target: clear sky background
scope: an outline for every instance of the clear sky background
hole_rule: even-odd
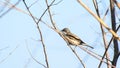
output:
[[[0,68],[43,68],[43,67],[34,61],[31,57],[26,47],[27,43],[30,51],[34,57],[35,58],[40,62],[44,64],[45,64],[43,52],[41,42],[37,41],[40,39],[38,31],[34,22],[31,17],[14,9],[12,10],[2,17],[0,19],[0,49],[3,49],[1,50],[0,51],[0,61],[1,61],[6,58],[7,58],[4,62],[0,63]],[[67,1],[68,0],[63,0],[62,2],[57,5],[53,6],[51,10],[54,15],[53,14],[53,18],[55,22],[59,29],[64,29],[62,28],[67,27],[73,32],[77,35],[85,42],[95,48],[91,50],[97,53],[102,55],[104,52],[104,50],[101,33],[99,25],[99,23],[75,0],[71,0]],[[43,34],[44,41],[46,46],[49,64],[50,64],[50,68],[82,68],[82,66],[81,64],[70,49],[69,48],[64,40],[54,31],[42,23],[40,23],[40,27]],[[82,50],[78,48],[76,48],[76,50],[80,57],[86,65],[87,68],[97,68],[98,64],[99,64],[98,60],[94,58]],[[46,6],[44,0],[43,1],[39,1],[35,4],[32,6],[30,10],[32,11],[34,16],[39,17],[46,8]],[[99,6],[100,4],[100,13],[102,17],[104,15],[104,13],[109,5],[108,4],[109,0],[104,0],[106,1],[100,1]],[[83,0],[87,5],[88,6],[95,12],[94,8],[93,7],[92,0]],[[44,21],[50,24],[52,24],[50,22],[48,12],[43,18]],[[26,11],[26,9],[22,1],[21,1],[19,5],[17,5],[17,7],[25,11]],[[110,27],[109,20],[110,14],[108,14],[106,19],[105,21]],[[26,1],[29,6],[31,4],[35,1],[33,0],[30,0]],[[0,11],[4,8],[1,4],[5,0],[1,0],[0,3]],[[111,45],[110,54],[111,55],[113,55],[113,49]],[[0,15],[1,14],[9,8],[7,7],[5,7],[4,11],[0,12]],[[14,4],[16,1],[14,0],[9,1]],[[119,9],[116,13],[120,13]],[[118,65],[117,68],[119,68],[120,66],[119,63]],[[57,3],[60,0],[56,0]],[[12,52],[12,53],[10,56],[9,54]],[[117,62],[120,63],[120,60]],[[103,68],[105,68],[103,64]],[[16,47],[17,45],[17,49]]]

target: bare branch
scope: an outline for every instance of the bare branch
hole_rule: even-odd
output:
[[[16,52],[14,51],[20,46],[18,45],[6,56],[2,61],[1,59],[0,64],[6,60],[8,57],[9,59],[9,55],[10,56],[14,53],[12,52]]]
[[[116,67],[106,62],[100,58],[100,56],[93,52],[84,48],[80,46],[79,45],[80,48],[95,58],[105,63],[110,65],[112,67]],[[110,61],[109,59],[108,61]],[[106,59],[107,59],[107,58],[106,57]]]
[[[84,68],[86,68],[85,64],[83,62],[80,58],[79,56],[73,48],[69,45],[68,45],[71,50],[75,55],[78,59]]]
[[[88,8],[82,1],[83,0],[78,0],[79,3],[92,15],[93,15],[93,17],[97,19],[99,22],[100,23],[113,35],[116,40],[117,38],[120,42],[120,39],[118,35],[110,28],[106,25],[102,19],[101,19]]]
[[[0,51],[4,50],[10,47],[7,47],[9,46],[2,48],[1,47]]]
[[[105,50],[107,47],[107,42],[105,41],[107,41],[105,36],[105,32],[101,23],[100,24],[100,25],[102,33],[103,43],[104,41]],[[93,5],[94,3],[95,9],[96,11],[98,16],[100,17],[99,11],[98,4],[96,0],[93,0]],[[106,58],[107,62],[107,65],[108,63],[107,68],[110,68],[110,64],[109,66],[110,62],[107,60],[110,60],[109,57],[109,55],[107,51],[106,54],[107,59]],[[102,61],[101,61],[98,67],[99,68],[100,68],[100,67],[102,63]],[[104,19],[107,14],[107,10],[105,14],[105,15],[103,19]],[[103,58],[102,59],[103,61]]]
[[[120,3],[117,2],[119,1],[113,0],[115,4],[116,4],[119,9],[120,9]]]
[[[10,6],[10,8],[5,12],[0,15],[0,19],[2,17],[10,11],[12,10],[10,9],[12,9],[17,5],[19,4],[21,0],[18,0],[14,5]],[[11,4],[11,3],[10,2],[10,4]]]
[[[46,49],[43,38],[41,30],[38,23],[39,23],[39,19],[37,22],[34,17],[30,11],[26,3],[25,4],[25,0],[23,0],[24,3],[27,9],[35,23],[37,27],[41,41],[43,47],[44,57],[45,55],[45,60],[47,67],[48,68],[49,68],[48,57],[47,56]]]
[[[45,0],[46,2],[47,8],[48,6],[48,11],[50,19],[51,22],[54,28],[57,29],[54,21],[53,21],[51,12],[49,7],[48,2],[49,1]],[[54,2],[55,2],[55,0],[51,1]]]
[[[112,37],[104,53],[102,59],[103,60],[109,48],[112,41],[114,37]],[[116,31],[117,32],[120,27],[120,25],[119,25]],[[100,65],[99,64],[99,66],[100,66]]]
[[[53,0],[49,6],[47,6],[47,8],[43,13],[38,20],[37,25],[42,19],[42,18],[47,11],[48,9],[49,11],[49,9],[53,4],[55,1],[56,0]]]
[[[26,43],[26,47],[28,51],[28,52],[33,60],[44,67],[44,68],[48,68],[46,66],[35,59],[32,55],[28,47],[27,40]]]
[[[63,1],[64,0],[61,0],[56,3],[52,5],[57,5]]]
[[[36,0],[36,1],[32,3],[29,7],[29,8],[38,2],[40,0]]]
[[[116,30],[116,21],[115,12],[115,8],[113,0],[110,0],[110,4],[111,12],[111,18],[112,28],[115,32]],[[117,39],[113,39],[114,49],[114,55],[112,63],[112,65],[116,66],[117,65],[117,61],[119,56],[118,57],[119,52],[118,41]],[[113,68],[113,67],[112,66],[112,68]]]

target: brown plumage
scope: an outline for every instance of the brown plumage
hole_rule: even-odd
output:
[[[87,46],[91,48],[93,48],[93,47],[88,45],[82,41],[79,37],[72,33],[70,31],[68,28],[63,28],[65,29],[61,30],[63,35],[67,41],[70,45],[77,45],[75,46],[80,45],[82,45]]]

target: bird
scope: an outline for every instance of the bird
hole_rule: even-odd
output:
[[[76,35],[72,33],[71,32],[68,28],[65,28],[61,30],[62,34],[67,41],[69,45],[75,45],[73,46],[83,45],[89,47],[93,49],[93,47],[88,45],[84,42]]]

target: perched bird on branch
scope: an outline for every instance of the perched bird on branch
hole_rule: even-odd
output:
[[[67,41],[69,45],[76,45],[74,46],[83,45],[89,47],[93,49],[93,47],[88,45],[82,41],[79,37],[72,33],[70,31],[68,28],[65,28],[62,30],[61,31],[64,37]]]

